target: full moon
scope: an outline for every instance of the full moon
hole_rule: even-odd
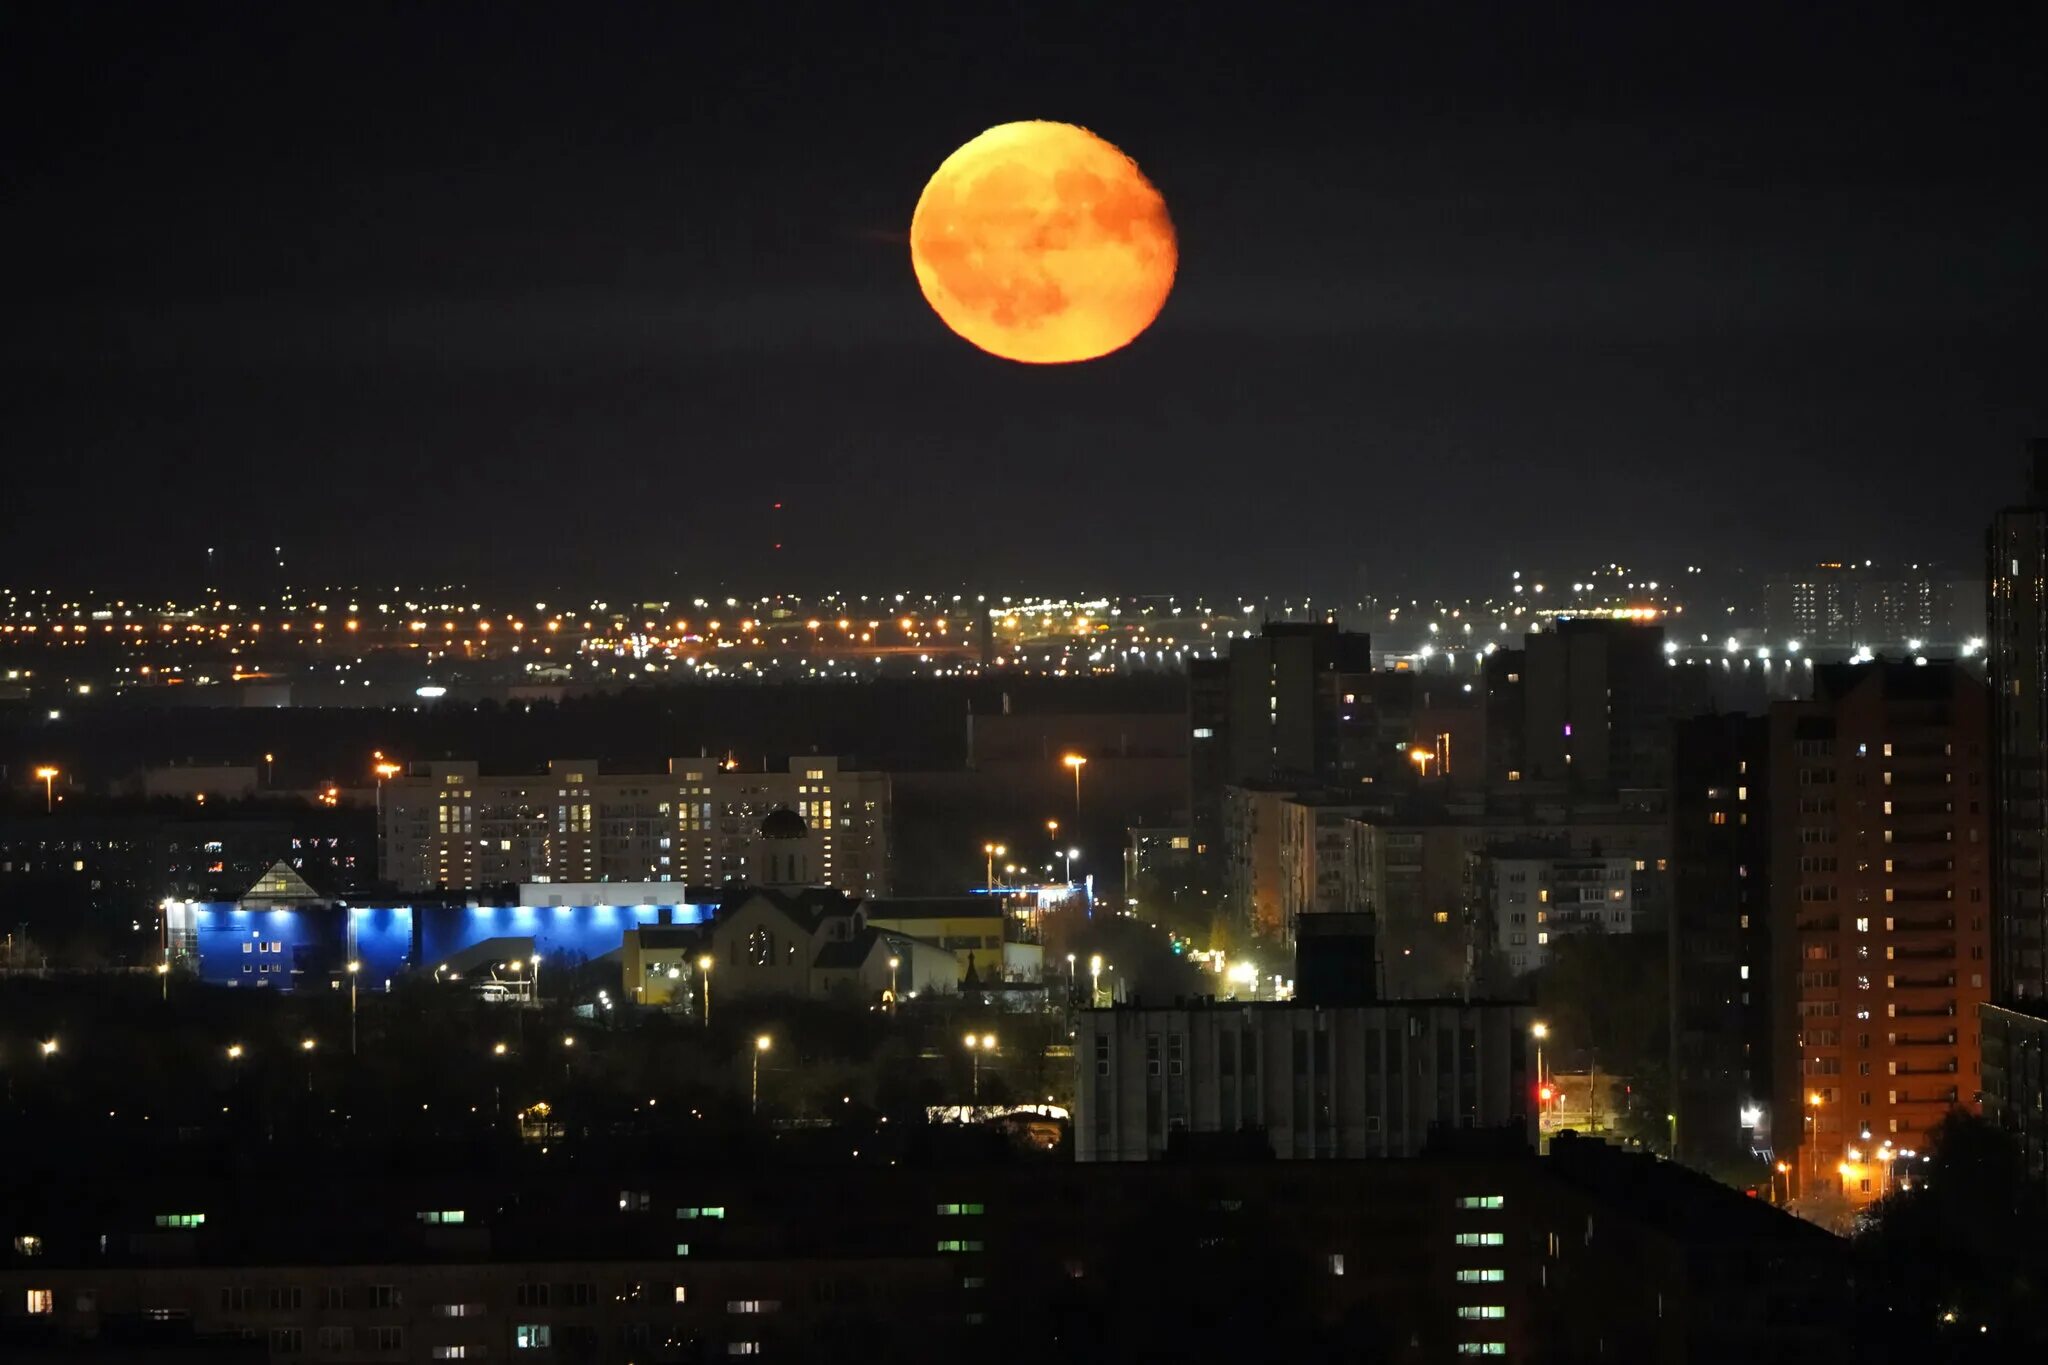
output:
[[[1112,144],[1083,128],[1054,121],[1006,123],[982,133],[947,157],[925,187],[914,212],[910,233],[912,265],[925,298],[950,329],[982,350],[1013,361],[1044,364],[1091,360],[1126,346],[1152,323],[1172,290],[1177,264],[1177,243],[1164,200],[1131,159]]]

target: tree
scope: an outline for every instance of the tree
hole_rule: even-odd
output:
[[[2048,1244],[2041,1231],[2048,1223],[2048,1198],[2028,1177],[2014,1138],[1982,1117],[1955,1109],[1935,1128],[1924,1160],[1894,1162],[1893,1189],[1869,1211],[1856,1241],[1877,1320],[1894,1359],[2009,1360],[2048,1358]]]

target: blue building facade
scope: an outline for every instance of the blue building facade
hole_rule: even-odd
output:
[[[429,970],[477,944],[496,938],[530,939],[545,965],[571,966],[619,949],[626,929],[644,925],[697,925],[711,920],[716,904],[532,906],[440,905],[367,906],[323,905],[288,908],[245,908],[234,903],[171,902],[166,906],[172,943],[184,966],[210,984],[290,991],[296,987],[319,986],[344,974],[350,959],[359,962],[359,988],[378,991],[409,970]]]

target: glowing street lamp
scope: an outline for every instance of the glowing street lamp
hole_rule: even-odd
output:
[[[986,873],[986,883],[987,889],[991,894],[995,888],[995,858],[1004,855],[1007,851],[1005,846],[997,843],[985,842],[984,851],[987,860]]]
[[[703,1022],[708,1029],[710,1002],[710,974],[713,964],[713,959],[708,953],[699,956],[696,962],[702,985],[702,1012]]]
[[[1088,961],[1091,973],[1091,1008],[1099,1007],[1100,979],[1103,968],[1103,960],[1100,954],[1093,954]]]
[[[1543,1044],[1548,1036],[1548,1025],[1540,1020],[1531,1024],[1530,1032],[1536,1043],[1537,1083],[1540,1088],[1547,1089],[1543,1057]]]
[[[997,1037],[993,1034],[976,1035],[969,1032],[964,1039],[964,1044],[972,1056],[973,1064],[972,1096],[974,1105],[979,1106],[979,1078],[982,1056],[986,1053],[993,1053],[997,1046]]]
[[[373,772],[377,778],[376,789],[376,812],[381,832],[382,789],[386,780],[399,774],[402,770],[401,765],[383,759],[382,751],[378,751],[377,758],[380,760],[373,765]]]
[[[349,978],[350,1020],[350,1034],[351,1056],[357,1055],[357,986],[361,963],[355,959],[347,963],[346,970]]]
[[[42,1057],[46,1060],[59,1051],[59,1042],[55,1037],[38,1042]]]
[[[1088,761],[1086,757],[1078,754],[1069,754],[1062,757],[1061,763],[1073,771],[1075,798],[1075,815],[1078,822],[1081,809],[1081,784],[1082,770]]]
[[[888,959],[888,964],[891,974],[890,997],[890,1012],[892,1016],[896,1011],[899,997],[898,982],[898,973],[901,963],[900,957],[893,955]]]
[[[34,774],[37,779],[44,781],[46,788],[46,812],[54,813],[54,793],[53,788],[54,778],[60,774],[60,768],[46,765],[34,768]]]
[[[758,1115],[759,1079],[760,1057],[771,1049],[773,1041],[769,1035],[762,1034],[756,1037],[752,1061],[752,1082],[751,1105],[753,1114]]]
[[[160,977],[161,997],[166,1004],[168,999],[168,977],[170,970],[170,965],[167,960],[156,965],[156,972]]]

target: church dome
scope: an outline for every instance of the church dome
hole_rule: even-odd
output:
[[[805,820],[795,812],[785,807],[778,807],[764,818],[758,828],[759,837],[764,839],[785,840],[801,840],[808,837],[810,830]]]

